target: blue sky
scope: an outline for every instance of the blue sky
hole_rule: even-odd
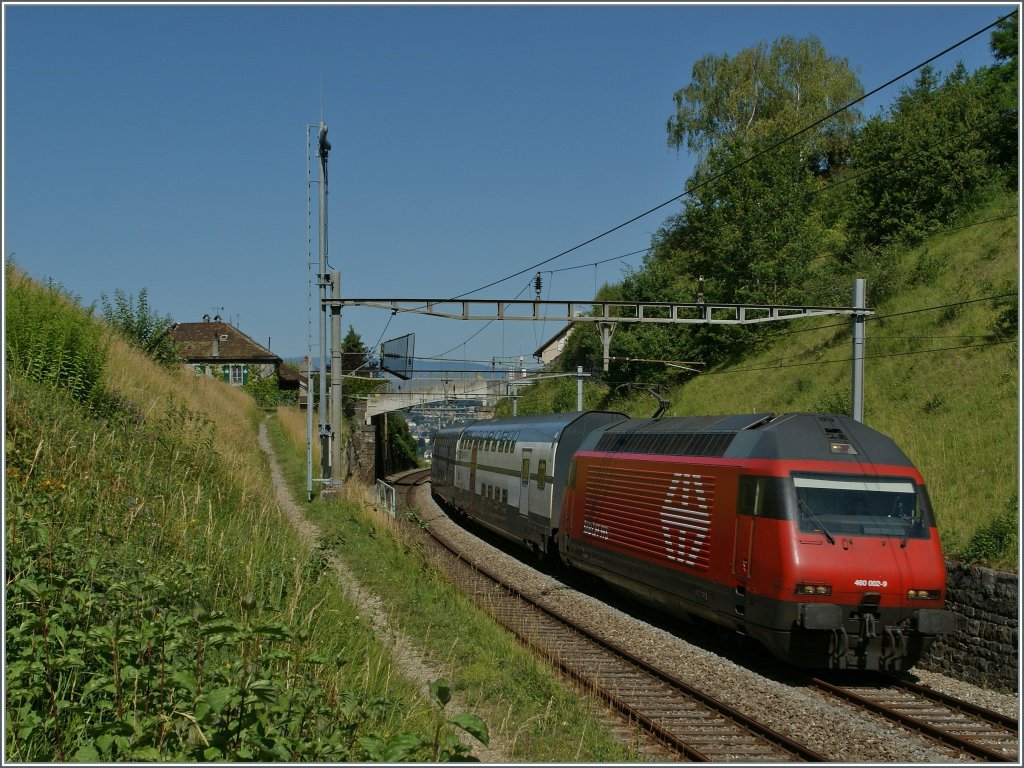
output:
[[[783,35],[818,36],[831,56],[846,58],[869,91],[1010,12],[1009,4],[544,6],[25,6],[7,3],[4,11],[4,251],[34,278],[53,278],[89,305],[104,293],[148,291],[151,307],[181,323],[218,312],[282,357],[302,356],[307,350],[307,251],[316,259],[316,188],[312,194],[312,243],[307,243],[307,126],[323,118],[330,128],[329,253],[346,297],[441,298],[461,294],[543,261],[679,194],[692,169],[692,157],[667,148],[665,126],[676,90],[687,85],[694,61],[707,54],[731,53]],[[530,355],[559,325],[520,322],[489,325],[348,308],[341,322],[354,326],[368,345],[413,331],[418,355],[476,359]],[[678,202],[542,268],[545,299],[591,299],[596,285],[618,280],[624,266],[639,266],[641,256],[551,274],[547,271],[591,264],[642,249]],[[934,64],[945,73],[961,59],[970,70],[992,63],[987,32]],[[513,299],[528,285],[532,272],[475,295],[482,299]],[[870,115],[890,102],[911,77],[872,100],[864,110]]]

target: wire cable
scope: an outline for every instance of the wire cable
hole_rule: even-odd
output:
[[[465,340],[440,355],[440,358],[443,358],[460,347],[464,347],[467,343],[477,336],[493,323],[497,321],[494,320],[489,320],[479,329]],[[516,296],[513,301],[519,298],[524,292],[530,288],[532,284],[532,279]]]
[[[1017,13],[1017,9],[961,40],[850,102],[840,107],[782,139],[757,152],[716,174],[688,188],[681,193],[631,218],[555,255],[507,276],[451,298],[452,301],[469,296],[536,269],[595,242],[711,184],[799,137],[865,100],[970,41]]]
[[[754,366],[743,368],[734,368],[722,370],[701,372],[698,376],[725,375],[740,373],[778,370],[791,368],[844,363],[849,365],[851,360],[848,356],[843,358],[778,365]],[[1008,339],[982,343],[900,352],[895,352],[864,356],[863,360],[874,360],[914,355],[972,349],[1017,343],[1018,339]]]

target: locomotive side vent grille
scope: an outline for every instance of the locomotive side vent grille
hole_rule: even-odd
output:
[[[674,434],[636,433],[604,434],[596,446],[596,451],[623,453],[686,456],[722,457],[735,437],[735,433],[704,433],[678,433]]]
[[[825,428],[826,435],[829,440],[848,441],[849,439],[842,431],[841,429],[835,428]]]

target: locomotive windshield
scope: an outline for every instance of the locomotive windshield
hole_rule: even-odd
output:
[[[801,532],[819,532],[829,538],[837,534],[850,535],[892,536],[912,538],[928,538],[930,519],[926,494],[910,479],[883,479],[842,476],[805,475],[792,478],[796,487],[799,528]]]

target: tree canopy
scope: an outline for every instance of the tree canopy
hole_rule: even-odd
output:
[[[673,93],[674,110],[666,124],[668,146],[698,156],[680,211],[669,217],[653,236],[641,268],[626,273],[621,283],[603,288],[600,299],[694,302],[699,282],[708,302],[760,304],[846,304],[853,276],[868,277],[875,301],[896,287],[890,280],[894,249],[906,246],[959,217],[996,191],[1017,186],[1017,25],[1013,16],[994,27],[990,44],[996,64],[969,74],[961,64],[944,76],[926,66],[889,108],[865,121],[854,104],[864,92],[846,60],[828,55],[819,39],[784,37],[730,54],[707,54],[693,66],[690,82]],[[655,382],[686,374],[659,361],[699,360],[711,366],[725,362],[769,333],[765,326],[750,328],[691,325],[650,326],[621,324],[612,339],[611,356],[633,360],[613,363],[611,379]],[[561,359],[566,371],[580,364],[594,371],[601,356],[601,344],[590,324],[580,324]]]
[[[668,145],[678,150],[684,145],[705,163],[716,148],[731,147],[732,155],[747,149],[758,149],[783,139],[860,98],[864,90],[846,60],[828,56],[821,42],[814,36],[800,39],[785,35],[771,44],[762,43],[735,54],[705,55],[693,66],[690,84],[674,93],[676,112],[667,122]],[[811,167],[822,170],[846,159],[860,113],[854,108],[838,113],[821,126],[798,136],[798,154]]]

